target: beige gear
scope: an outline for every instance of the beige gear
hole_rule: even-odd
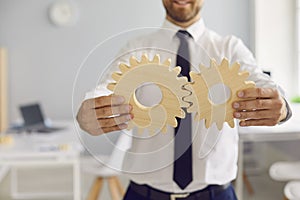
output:
[[[192,104],[187,110],[188,113],[196,112],[196,116],[195,118],[199,120],[204,119],[206,128],[211,127],[212,123],[216,123],[217,128],[221,131],[224,121],[228,123],[230,127],[234,128],[234,123],[232,103],[238,100],[237,93],[240,90],[248,88],[251,88],[255,86],[254,82],[245,80],[249,77],[249,72],[239,72],[240,68],[240,64],[236,62],[230,67],[228,61],[225,57],[219,67],[215,60],[211,60],[211,66],[208,68],[200,64],[200,73],[190,72],[190,75],[193,82],[185,87],[186,89],[191,90],[193,94],[190,96],[186,97],[186,101],[192,102]],[[221,104],[214,104],[209,98],[209,89],[213,86],[220,83],[226,85],[230,89],[231,95],[229,99],[225,103]]]
[[[123,63],[119,65],[121,72],[114,72],[111,77],[117,82],[111,83],[106,87],[116,95],[124,96],[126,102],[133,106],[132,113],[135,117],[128,123],[128,130],[135,126],[138,127],[139,132],[143,132],[146,128],[152,134],[158,131],[166,132],[168,124],[176,128],[177,124],[176,117],[185,118],[185,113],[180,107],[187,107],[188,104],[181,100],[190,93],[182,89],[184,85],[188,84],[187,77],[178,77],[182,68],[176,67],[170,71],[170,58],[161,64],[159,55],[155,55],[151,62],[145,54],[142,57],[140,62],[134,57],[130,57],[130,67]],[[155,83],[161,89],[162,97],[160,103],[152,107],[146,107],[139,103],[135,96],[135,92],[138,87],[147,82]]]

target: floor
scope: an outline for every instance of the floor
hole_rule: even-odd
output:
[[[19,192],[37,191],[42,192],[58,192],[56,191],[65,192],[72,192],[72,174],[71,170],[66,168],[67,169],[55,169],[49,170],[48,168],[48,173],[45,173],[45,169],[25,170],[20,170],[20,180],[26,180],[19,182]],[[10,174],[8,174],[0,185],[0,200],[14,200],[10,196]],[[94,177],[88,174],[83,174],[81,178],[82,178],[82,199],[86,199],[89,189],[93,183]],[[106,182],[105,182],[103,186],[101,195],[98,200],[107,200],[111,199],[110,197],[108,188]],[[53,200],[51,199],[60,200],[72,200],[72,196],[68,197],[63,197],[59,198],[55,197],[49,198],[37,198],[37,200]],[[125,189],[129,181],[124,177],[120,177],[120,180]],[[37,177],[33,179],[32,177]]]
[[[41,171],[33,170],[35,171],[20,172],[20,174],[24,180],[30,180],[30,187],[28,184],[29,181],[25,182],[20,182],[20,189],[28,191],[36,190],[40,191],[46,188],[53,188],[49,191],[71,191],[71,187],[72,183],[70,171],[67,169],[57,169],[52,173],[44,174],[42,169]],[[246,190],[244,190],[244,200],[279,200],[283,199],[282,190],[283,192],[284,183],[280,183],[273,181],[268,177],[267,172],[259,175],[253,175],[249,176],[249,180],[253,187],[254,191],[254,195],[250,196]],[[10,175],[8,175],[3,181],[0,185],[0,200],[12,200],[9,194],[10,192]],[[82,178],[83,185],[82,183],[83,195],[85,198],[93,179],[93,177],[89,175],[84,175]],[[109,195],[108,189],[106,183],[102,190],[102,194],[99,198],[99,200],[107,200],[111,199]],[[43,199],[39,198],[39,200],[50,200],[54,199],[61,200],[71,200],[72,198],[65,198],[47,198]],[[128,180],[124,177],[120,177],[120,179],[125,188],[128,183]],[[37,178],[32,180],[30,178],[33,173],[38,177],[42,178],[42,182],[43,186],[41,188],[41,181]],[[54,179],[54,173],[56,174]]]
[[[19,184],[19,191],[32,191],[47,192],[62,191],[60,192],[68,191],[72,191],[72,171],[68,168],[45,169],[41,168],[34,169],[22,169],[19,174],[22,181]],[[254,195],[249,195],[244,186],[244,200],[283,200],[283,189],[285,183],[277,182],[271,180],[268,174],[268,166],[265,169],[261,168],[260,170],[248,171],[248,178],[254,190]],[[271,158],[271,160],[263,159],[263,162],[267,165],[286,156],[287,155],[282,155],[274,149],[270,148],[265,145],[259,145],[265,148],[260,150],[257,145],[253,147],[265,153],[267,158]],[[13,200],[10,196],[10,174],[8,174],[0,184],[0,200]],[[94,177],[91,175],[84,173],[82,175],[82,200],[86,199],[89,189],[92,184]],[[109,191],[105,183],[99,200],[109,200],[110,199]],[[39,198],[36,200],[50,200],[54,199],[59,200],[71,200],[73,197],[65,197],[61,198]],[[125,177],[120,177],[122,185],[126,188],[129,180]]]
[[[260,175],[251,176],[250,175],[249,180],[253,187],[254,193],[253,195],[249,195],[249,194],[245,188],[244,189],[244,200],[283,200],[283,193],[284,183],[276,182],[270,179],[267,173],[264,173]]]

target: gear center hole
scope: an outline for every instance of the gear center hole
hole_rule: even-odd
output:
[[[140,103],[142,106],[147,107],[153,107],[157,105],[161,102],[162,98],[162,92],[158,85],[152,82],[146,82],[139,86],[135,91],[135,98],[139,104]]]
[[[218,105],[226,103],[230,98],[231,96],[231,91],[229,87],[221,83],[218,83],[209,88],[209,99],[213,104]]]

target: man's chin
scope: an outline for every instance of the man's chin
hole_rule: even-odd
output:
[[[175,16],[171,18],[173,18],[173,20],[175,20],[177,22],[184,23],[188,22],[192,19],[189,17],[183,17],[179,16]]]

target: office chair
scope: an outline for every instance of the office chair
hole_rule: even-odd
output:
[[[84,172],[95,176],[95,179],[91,187],[88,195],[87,200],[98,200],[99,197],[101,193],[101,190],[105,181],[107,182],[111,197],[112,200],[121,200],[124,194],[124,189],[120,182],[118,177],[120,174],[119,172],[112,169],[104,165],[100,165],[99,163],[95,163],[84,168]],[[105,157],[100,158],[103,160],[109,160],[109,157],[105,158]]]
[[[125,150],[131,147],[131,138],[127,135],[122,133],[119,137],[115,148],[110,156],[104,155],[98,155],[97,158],[100,159],[103,164],[102,165],[94,159],[92,161],[94,162],[89,164],[83,168],[84,172],[94,175],[96,177],[88,195],[87,200],[98,200],[104,181],[107,181],[111,197],[112,200],[121,200],[125,194],[125,190],[119,180],[118,176],[121,175],[121,172],[113,169],[109,166],[112,166],[118,169],[122,169],[122,165],[125,154]]]

